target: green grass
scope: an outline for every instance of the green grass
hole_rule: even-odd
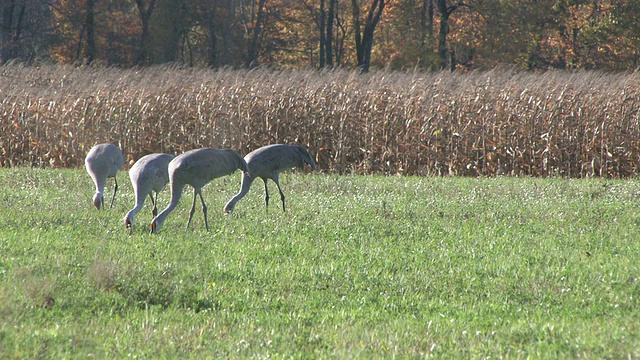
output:
[[[636,180],[500,178],[446,178],[341,176],[285,173],[281,176],[288,207],[283,215],[276,187],[270,183],[272,197],[269,212],[265,214],[262,184],[257,181],[231,217],[222,215],[222,206],[239,188],[240,173],[210,183],[203,190],[209,209],[210,232],[206,232],[199,203],[190,229],[184,231],[193,192],[188,188],[179,206],[169,217],[158,235],[147,234],[151,217],[149,204],[137,216],[134,234],[129,237],[122,219],[133,203],[133,193],[125,172],[119,173],[120,189],[114,209],[97,212],[91,202],[94,187],[84,170],[0,169],[0,358],[158,358],[392,358],[434,357],[453,358],[640,358],[640,241],[640,183]],[[160,194],[160,209],[168,204],[168,191]],[[114,184],[109,180],[107,196]]]

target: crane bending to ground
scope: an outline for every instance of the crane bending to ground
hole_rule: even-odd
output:
[[[253,181],[259,177],[263,180],[265,188],[265,202],[268,210],[269,196],[267,185],[267,179],[272,179],[277,186],[281,197],[283,212],[285,211],[285,197],[279,183],[279,172],[296,167],[303,168],[305,164],[309,164],[314,171],[316,168],[316,163],[307,150],[300,146],[296,145],[273,144],[259,148],[246,155],[244,158],[249,168],[249,172],[243,175],[241,185],[241,190],[230,200],[226,204],[224,208],[224,213],[229,213],[233,211],[237,202],[247,194]]]
[[[240,154],[230,149],[224,149],[205,148],[192,150],[177,156],[170,162],[168,168],[171,192],[171,200],[169,206],[154,218],[151,223],[151,233],[157,233],[170,213],[176,207],[182,195],[183,189],[186,184],[191,185],[194,189],[194,195],[193,202],[186,228],[188,228],[195,210],[196,200],[198,194],[202,203],[206,229],[209,230],[207,216],[207,209],[202,194],[201,189],[212,180],[219,177],[232,174],[235,170],[240,169],[246,174],[248,170],[247,164]]]
[[[119,169],[124,165],[125,161],[122,151],[116,145],[106,143],[96,145],[89,151],[85,159],[85,164],[86,170],[92,178],[96,188],[96,192],[93,198],[93,203],[98,210],[104,207],[104,188],[108,178],[113,178],[115,183],[113,194],[110,207],[113,207],[114,200],[118,189],[118,185],[116,176]]]
[[[145,198],[148,195],[153,206],[152,211],[153,217],[157,216],[157,200],[158,194],[169,181],[168,165],[175,155],[162,153],[154,153],[142,157],[133,165],[129,171],[129,176],[134,190],[135,198],[135,206],[126,215],[124,219],[125,225],[131,235],[133,229],[135,216],[143,207]],[[156,194],[154,200],[153,192]]]

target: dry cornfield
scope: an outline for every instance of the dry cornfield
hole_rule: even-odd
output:
[[[317,155],[321,169],[337,173],[490,176],[498,175],[583,177],[588,176],[629,177],[637,172],[640,165],[640,77],[637,73],[557,72],[532,73],[503,69],[481,72],[398,72],[380,71],[362,75],[346,70],[320,72],[313,70],[213,70],[162,66],[140,69],[126,69],[48,65],[33,67],[11,64],[0,67],[1,134],[0,165],[5,166],[28,165],[32,166],[79,167],[91,146],[100,142],[119,142],[131,165],[139,157],[152,152],[178,153],[198,147],[230,147],[244,154],[258,147],[273,143],[298,143]]]

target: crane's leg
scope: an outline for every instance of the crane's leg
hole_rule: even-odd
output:
[[[152,211],[152,213],[154,217],[157,216],[157,198],[158,194],[156,191],[156,195],[154,200],[153,193],[154,192],[150,192],[149,195],[150,198],[153,206]]]
[[[194,195],[193,199],[192,208],[191,208],[187,224],[186,228],[187,230],[192,219],[193,215],[195,211],[195,206],[198,192],[199,191],[194,188]]]
[[[207,205],[206,207],[201,191],[199,194],[201,200],[205,223],[206,230],[209,231],[207,216]]]
[[[267,180],[266,178],[261,179],[263,180],[265,189],[265,195],[266,211],[268,212],[269,195],[268,191]]]
[[[118,190],[118,186],[117,179],[118,178],[114,177],[115,187],[114,185],[114,190],[110,207],[111,209],[113,206],[114,202],[117,190]]]
[[[277,186],[281,197],[283,212],[285,212],[285,196],[281,189],[280,185],[279,184],[278,178],[276,177],[277,178],[273,181],[275,182]]]

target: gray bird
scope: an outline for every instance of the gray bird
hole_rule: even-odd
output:
[[[118,185],[116,176],[118,171],[124,164],[125,160],[122,151],[116,146],[112,144],[100,144],[91,148],[85,159],[85,166],[87,171],[93,180],[96,188],[96,192],[93,198],[94,205],[99,210],[104,207],[104,199],[103,192],[108,178],[113,178],[115,183],[113,194],[110,207],[113,207]]]
[[[143,208],[145,197],[148,195],[153,206],[152,211],[153,217],[157,216],[157,197],[159,193],[169,181],[168,165],[176,155],[160,153],[154,153],[142,157],[133,165],[129,171],[129,175],[134,191],[136,201],[134,207],[126,215],[124,219],[125,225],[131,234],[133,230],[134,220],[136,214]],[[154,190],[156,194],[154,199],[153,194]]]
[[[296,145],[273,144],[256,149],[245,156],[245,160],[249,168],[249,172],[243,175],[241,185],[241,190],[230,200],[226,204],[224,208],[224,213],[229,213],[233,211],[236,203],[247,194],[253,181],[259,177],[263,180],[265,188],[265,202],[268,210],[269,196],[267,185],[267,179],[272,179],[278,188],[282,202],[283,211],[285,211],[285,197],[279,183],[279,172],[296,167],[303,168],[305,164],[309,164],[314,171],[316,168],[316,163],[307,150],[300,146]]]
[[[159,231],[169,213],[177,206],[182,195],[183,189],[186,184],[191,185],[194,189],[194,195],[193,202],[186,228],[188,228],[195,210],[196,198],[199,195],[202,205],[204,216],[206,229],[209,230],[207,216],[207,209],[202,195],[201,188],[216,178],[232,174],[235,170],[241,169],[245,174],[248,170],[247,164],[240,154],[230,149],[224,149],[205,148],[192,150],[177,156],[170,162],[168,168],[171,192],[171,198],[169,206],[154,218],[151,223],[151,232],[156,233]]]

